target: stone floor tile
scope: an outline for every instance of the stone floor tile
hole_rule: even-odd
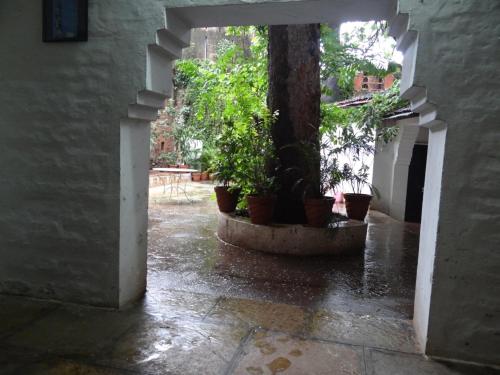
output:
[[[257,332],[244,348],[239,361],[234,366],[233,375],[271,375],[282,373],[289,375],[356,375],[364,373],[364,368],[362,348],[313,340],[298,339],[284,334],[275,334],[263,332]]]
[[[259,327],[271,330],[295,334],[300,334],[305,332],[307,323],[307,311],[302,308],[297,306],[244,299],[230,298],[222,298],[206,319],[213,320],[223,321],[230,324],[245,324],[249,327]]]
[[[310,334],[312,337],[345,343],[399,351],[411,353],[418,353],[411,321],[398,319],[387,318],[370,315],[359,315],[343,312],[330,312],[325,310],[321,310],[313,315]]]
[[[144,371],[152,374],[207,375],[222,375],[236,351],[242,339],[249,333],[245,327],[239,327],[206,323],[198,319],[177,319],[172,321],[163,319],[157,316],[150,316],[129,331],[117,342],[110,354],[105,356],[98,362],[112,367]]]
[[[134,375],[138,375],[138,373],[133,373],[128,371],[110,368],[108,368],[61,359],[57,360],[44,361],[26,366],[17,374],[28,375]]]
[[[0,347],[0,375],[7,375],[22,374],[21,369],[28,364],[35,362],[38,358],[28,355],[22,355],[22,352],[18,352],[10,348]]]
[[[131,374],[129,371],[110,368],[89,364],[79,362],[62,358],[46,353],[28,351],[17,348],[0,348],[0,375],[120,375]]]
[[[43,316],[52,310],[56,309],[59,305],[55,303],[36,300],[32,300],[27,298],[6,296],[4,297],[0,297],[0,337],[7,335],[18,329]]]
[[[83,355],[91,357],[100,354],[108,347],[136,321],[139,315],[134,310],[116,311],[72,305],[67,305],[56,310],[14,334],[6,340],[7,344],[39,351],[64,355]]]
[[[460,364],[439,362],[428,359],[423,356],[393,352],[389,352],[367,348],[365,357],[367,369],[367,375],[460,375],[500,375],[500,370],[489,369],[484,367],[473,366]]]
[[[216,304],[218,300],[216,296],[172,290],[148,290],[144,299],[138,304],[137,308],[149,314],[158,315],[167,319],[175,319],[189,317],[198,318],[202,318],[206,316]]]

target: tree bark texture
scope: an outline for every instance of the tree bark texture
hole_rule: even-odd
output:
[[[303,206],[303,188],[306,183],[313,195],[317,195],[319,191],[319,161],[305,158],[304,151],[297,147],[298,142],[319,145],[320,105],[321,94],[320,79],[320,24],[309,24],[307,25],[289,25],[269,26],[269,83],[268,104],[271,111],[279,113],[277,120],[274,124],[272,133],[274,142],[279,158],[279,168],[276,176],[279,183],[278,197],[275,218],[278,222],[291,223],[305,223],[305,216]],[[306,179],[305,184],[297,185],[297,180]]]

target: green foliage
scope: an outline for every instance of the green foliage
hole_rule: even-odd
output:
[[[177,154],[174,152],[169,152],[165,153],[161,153],[158,158],[158,162],[159,161],[165,164],[176,164],[177,160]]]
[[[273,115],[269,114],[266,103],[268,86],[267,27],[235,27],[227,29],[226,37],[219,43],[216,61],[191,59],[177,61],[175,72],[175,85],[178,90],[184,92],[183,105],[177,108],[172,105],[169,110],[175,119],[172,130],[180,156],[185,162],[192,161],[199,164],[202,169],[208,168],[224,186],[239,185],[246,194],[266,194],[273,191],[275,184],[271,166],[276,164],[270,133]],[[328,141],[329,147],[314,141],[303,148],[313,147],[314,157],[309,162],[320,166],[320,176],[311,176],[321,180],[321,195],[337,186],[341,178],[364,183],[365,169],[354,171],[352,166],[339,166],[337,155],[348,150],[353,151],[355,155],[373,151],[373,141],[378,137],[388,142],[395,134],[394,129],[381,127],[383,116],[401,104],[396,93],[375,95],[371,103],[363,107],[342,109],[332,104],[322,104],[322,118],[321,135]],[[330,77],[335,77],[343,99],[352,94],[354,76],[360,71],[379,76],[385,76],[394,66],[382,67],[373,62],[369,46],[386,32],[386,24],[373,22],[369,27],[356,29],[355,35],[341,37],[327,26],[322,26],[322,53],[321,72],[323,80]],[[203,144],[203,148],[193,147],[194,144]],[[308,192],[310,196],[318,192]]]
[[[241,133],[241,147],[238,153],[241,159],[238,172],[239,185],[245,194],[252,194],[262,196],[272,194],[276,189],[276,181],[272,170],[276,164],[276,154],[272,140],[271,133],[271,128],[274,117],[268,113],[264,113],[259,117],[255,116],[245,131]]]
[[[232,123],[226,123],[223,129],[216,139],[213,157],[211,161],[210,170],[214,174],[215,180],[227,187],[229,187],[231,183],[239,181],[239,174],[241,159],[238,152],[240,148],[239,144],[240,144],[239,138],[234,126]]]
[[[267,36],[253,27],[239,27],[227,29],[227,38],[220,43],[218,50],[218,56],[215,61],[183,60],[176,63],[176,85],[186,88],[186,104],[189,108],[189,114],[186,118],[185,126],[192,136],[206,144],[212,145],[223,130],[224,125],[231,122],[235,128],[244,127],[252,121],[254,115],[262,116],[266,108],[266,99],[268,82],[267,77]]]
[[[203,171],[210,171],[213,164],[216,152],[216,151],[213,147],[204,146],[201,152],[201,154],[199,159],[200,165],[200,169]]]
[[[341,179],[349,184],[353,192],[360,193],[363,187],[367,186],[376,193],[368,180],[369,167],[363,162],[363,156],[375,153],[374,143],[378,140],[386,143],[391,141],[397,134],[398,130],[397,126],[384,126],[383,121],[384,117],[405,106],[407,102],[401,99],[399,93],[399,85],[397,81],[393,87],[385,92],[374,94],[371,101],[362,106],[346,108],[340,108],[334,104],[322,104],[322,125],[320,131],[323,137],[329,141],[331,152],[330,157],[335,159],[341,154],[350,156],[351,161],[343,165],[340,170]]]
[[[336,190],[343,178],[342,172],[339,168],[338,155],[337,149],[332,147],[326,138],[320,143],[312,141],[314,140],[300,142],[285,146],[285,148],[294,148],[301,156],[303,163],[301,167],[288,168],[285,172],[292,176],[295,175],[301,176],[294,182],[293,190],[298,191],[302,194],[303,198],[320,198],[325,196],[328,192]],[[318,186],[319,190],[315,187]]]
[[[184,139],[189,138],[203,142],[203,149],[200,159],[203,169],[208,163],[216,179],[225,186],[236,184],[242,187],[244,192],[261,194],[272,190],[273,183],[267,173],[267,165],[272,157],[272,144],[269,132],[271,120],[266,104],[268,83],[267,70],[267,28],[243,27],[232,27],[227,29],[226,38],[218,45],[218,56],[215,61],[183,60],[176,63],[175,86],[185,90],[185,116],[178,114],[182,127],[177,127],[176,139],[179,136],[179,148],[183,149]]]
[[[346,149],[353,148],[362,148],[378,139],[382,140],[387,143],[391,141],[397,133],[397,127],[390,127],[382,125],[384,118],[398,109],[405,107],[409,103],[400,97],[399,84],[397,80],[391,89],[381,93],[375,93],[367,104],[355,107],[341,108],[337,105],[333,103],[322,103],[321,108],[322,121],[320,131],[323,134],[327,134],[331,137],[334,144],[341,145]],[[369,147],[366,151],[373,151]]]
[[[342,40],[339,34],[339,30],[335,30],[326,25],[321,25],[321,41],[322,45],[321,68],[321,75],[323,83],[329,78],[335,78],[339,92],[339,100],[351,97],[353,93],[354,79],[358,72],[364,72],[369,75],[383,77],[398,70],[400,67],[393,63],[385,64],[389,57],[383,56],[373,52],[373,45],[383,38],[387,38],[387,22],[372,22],[364,26],[357,27],[351,34],[346,34],[342,35]],[[332,93],[324,92],[331,95]]]

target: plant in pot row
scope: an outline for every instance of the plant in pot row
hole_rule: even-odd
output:
[[[241,188],[234,183],[237,181],[239,155],[238,157],[238,142],[233,130],[232,123],[227,123],[224,130],[216,140],[216,146],[213,152],[210,164],[210,169],[214,179],[219,185],[214,188],[216,195],[217,202],[219,210],[224,213],[229,213],[234,212],[238,204]]]
[[[342,174],[338,166],[338,161],[335,154],[335,150],[326,143],[318,144],[320,143],[312,141],[310,142],[300,142],[284,147],[291,147],[296,149],[301,157],[303,164],[301,167],[288,168],[284,173],[292,173],[299,176],[294,185],[293,190],[298,190],[302,193],[305,215],[307,220],[307,224],[314,227],[326,227],[330,221],[333,214],[333,206],[335,202],[335,198],[327,195],[328,193],[333,192],[340,183],[342,179]]]
[[[267,113],[262,117],[254,116],[242,138],[243,146],[241,150],[242,154],[241,173],[242,186],[247,193],[246,197],[250,219],[253,224],[264,225],[270,224],[273,218],[276,201],[276,185],[273,171],[276,155],[271,136],[271,124],[274,117]]]
[[[362,163],[356,172],[353,166],[349,164],[345,164],[342,171],[342,180],[349,184],[352,192],[350,193],[343,193],[347,214],[350,219],[362,221],[364,220],[367,214],[373,195],[377,193],[376,189],[371,185],[368,179],[369,177],[369,168],[366,164]],[[369,188],[371,194],[366,194],[362,193],[365,187]]]
[[[272,221],[276,199],[275,194],[275,179],[270,173],[270,167],[273,163],[274,153],[270,132],[270,118],[261,119],[255,116],[247,123],[236,127],[231,123],[226,124],[225,129],[219,137],[216,143],[216,151],[212,163],[211,169],[214,173],[214,177],[222,185],[215,188],[219,210],[226,213],[235,211],[238,202],[239,196],[244,190],[250,219],[253,224],[266,225]]]
[[[371,200],[376,191],[369,181],[369,166],[365,163],[375,151],[374,145],[374,132],[373,128],[364,122],[356,118],[360,114],[355,113],[348,118],[347,122],[342,124],[326,123],[324,129],[324,136],[330,144],[331,152],[337,160],[346,160],[339,172],[339,184],[342,183],[344,189],[342,195],[346,206],[347,216],[351,219],[362,221],[364,220],[368,211]],[[369,189],[371,194],[365,194],[362,192]]]
[[[206,146],[204,146],[200,156],[199,161],[201,171],[201,175],[200,177],[202,181],[206,181],[210,179],[210,172],[214,157],[215,157],[215,151],[212,147]]]

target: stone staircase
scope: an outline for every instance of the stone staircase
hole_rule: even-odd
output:
[[[155,37],[155,43],[152,43],[147,46],[147,59],[146,88],[138,92],[136,102],[129,105],[128,110],[128,119],[137,120],[142,120],[148,122],[155,120],[158,114],[158,110],[164,108],[166,100],[172,97],[173,91],[173,62],[182,57],[182,49],[190,46],[191,32],[191,27],[176,15],[174,11],[167,11],[165,15],[165,28],[157,30]]]
[[[420,115],[419,125],[430,128],[444,125],[438,118],[436,105],[428,101],[427,91],[425,87],[415,84],[415,75],[417,58],[418,40],[418,33],[414,30],[410,30],[410,20],[408,14],[401,13],[397,13],[390,23],[390,35],[396,39],[397,43],[397,49],[402,52],[404,56],[404,60],[401,83],[401,93],[402,97],[410,101],[412,111]]]

